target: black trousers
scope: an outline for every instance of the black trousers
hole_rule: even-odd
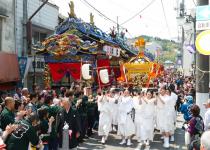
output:
[[[88,115],[88,124],[87,131],[87,135],[90,136],[93,134],[92,131],[95,120],[95,116],[93,115]]]

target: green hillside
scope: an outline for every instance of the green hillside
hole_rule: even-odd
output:
[[[175,41],[164,39],[159,38],[157,37],[153,37],[145,35],[144,35],[131,39],[128,40],[130,41],[134,41],[140,37],[143,37],[144,38],[146,42],[154,42],[158,44],[162,47],[161,54],[159,58],[155,58],[162,62],[167,61],[165,60],[169,60],[175,62],[176,62],[177,54],[177,50],[181,49],[180,48],[180,44],[175,42]]]

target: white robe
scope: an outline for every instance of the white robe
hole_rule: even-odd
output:
[[[104,101],[106,98],[106,96],[102,95],[101,96],[97,96],[97,101],[98,109],[100,112],[101,106],[103,104],[102,101]]]
[[[140,134],[140,139],[143,140],[149,140],[153,141],[154,133],[154,126],[155,110],[155,103],[154,105],[155,100],[154,98],[149,100],[145,99],[146,101],[147,102],[143,101],[142,102],[143,112],[144,116],[143,114],[142,120]]]
[[[130,136],[134,134],[135,134],[135,126],[133,121],[131,117],[131,113],[133,106],[133,102],[131,97],[130,96],[128,97],[122,97],[122,99],[120,103],[119,102],[119,107],[118,112],[119,110],[118,121],[118,135],[120,135],[126,137]]]
[[[171,134],[174,130],[174,110],[173,101],[170,96],[164,95],[166,96],[160,96],[162,100],[163,100],[165,104],[161,104],[160,100],[158,100],[158,105],[157,103],[158,108],[157,115],[157,120],[158,128],[159,128],[161,132],[171,132]]]
[[[156,111],[156,116],[155,117],[156,121],[155,119],[156,123],[156,128],[159,130],[161,130],[163,125],[164,117],[164,104],[161,102],[160,101],[158,98],[157,102]],[[165,96],[160,96],[161,99],[164,99]]]
[[[175,108],[175,106],[178,99],[178,95],[176,95],[176,94],[172,92],[171,94],[171,98],[173,102],[170,104],[173,106],[170,106],[174,108],[173,110],[174,118],[173,116],[174,122],[174,130],[172,132],[173,135],[174,133],[175,128],[176,130],[176,123],[175,125],[176,121],[177,115]]]
[[[111,130],[111,109],[110,104],[105,97],[104,100],[102,102],[98,102],[99,106],[100,105],[99,109],[100,113],[99,120],[98,135],[101,136],[108,136],[108,135]]]
[[[112,123],[113,125],[117,125],[118,123],[117,124],[118,116],[118,103],[115,103],[116,100],[120,101],[119,100],[120,96],[115,96],[112,98],[113,97],[109,97],[110,107],[111,105],[111,111]]]
[[[133,98],[133,103],[135,111],[135,121],[134,119],[135,127],[135,134],[137,137],[137,138],[141,139],[140,136],[141,128],[142,118],[144,114],[143,113],[143,106],[139,104],[139,97],[137,96]]]

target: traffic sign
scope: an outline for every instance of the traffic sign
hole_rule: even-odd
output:
[[[208,21],[196,21],[196,29],[197,31],[202,30],[209,30],[210,28],[210,20],[206,20]]]
[[[210,55],[210,41],[209,43],[210,35],[210,30],[207,30],[202,32],[197,36],[196,41],[196,43],[195,44],[198,51],[200,53],[204,55]]]
[[[199,21],[203,21],[210,20],[210,6],[208,5],[204,5],[206,6],[197,6],[196,9],[196,20]]]

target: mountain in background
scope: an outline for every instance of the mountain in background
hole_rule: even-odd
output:
[[[127,40],[128,44],[131,45],[131,48],[137,51],[139,50],[135,47],[134,46],[135,41],[139,38],[142,37],[144,38],[146,42],[146,46],[145,50],[150,53],[152,53],[155,57],[155,59],[163,63],[168,60],[174,62],[175,64],[178,53],[178,52],[180,48],[180,44],[175,42],[175,41],[164,39],[162,39],[158,37],[153,37],[145,35],[141,35],[141,36],[130,39]]]

